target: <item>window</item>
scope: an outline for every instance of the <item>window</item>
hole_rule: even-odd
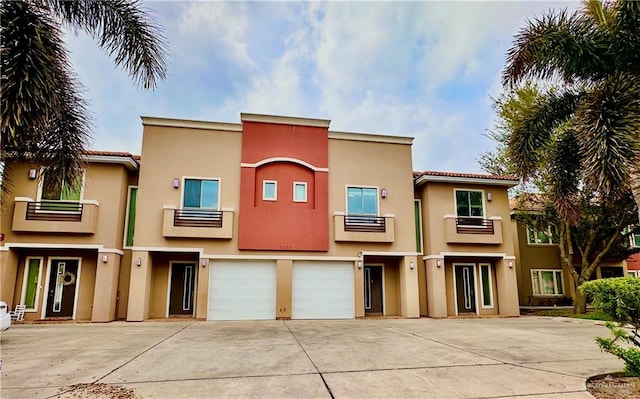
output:
[[[82,174],[74,184],[70,186],[64,183],[58,185],[52,189],[46,190],[46,188],[50,182],[50,175],[46,174],[45,173],[42,185],[41,200],[50,201],[79,201],[82,197],[82,192],[84,175]]]
[[[277,181],[268,180],[264,180],[263,183],[263,200],[268,201],[277,201]]]
[[[563,295],[563,291],[562,270],[531,270],[532,279],[533,295],[553,295],[558,296]]]
[[[305,182],[294,182],[293,185],[293,201],[296,202],[307,202],[307,183]]]
[[[378,216],[378,188],[356,187],[347,187],[347,214],[354,215],[371,215]]]
[[[219,180],[215,179],[208,180],[202,179],[194,179],[188,178],[184,180],[184,189],[183,208],[195,208],[218,209],[219,203]]]
[[[483,191],[455,190],[456,207],[457,217],[475,217],[480,218],[484,217]]]
[[[491,269],[491,264],[481,264],[480,268],[482,295],[482,308],[493,308],[493,301]]]
[[[125,232],[125,246],[130,247],[134,245],[135,220],[136,212],[137,195],[138,187],[129,186],[128,203]]]
[[[632,248],[640,248],[640,234],[638,234],[634,233],[630,235],[630,244]]]
[[[22,293],[21,303],[26,305],[26,310],[33,311],[37,311],[37,306],[39,294],[39,283],[41,276],[41,270],[42,258],[27,258],[25,264],[25,268]]]
[[[630,270],[627,272],[627,276],[630,277],[640,277],[640,270]]]
[[[528,242],[530,244],[554,244],[553,238],[554,234],[553,235],[554,230],[551,226],[544,230],[537,230],[531,226],[527,226],[527,230]]]

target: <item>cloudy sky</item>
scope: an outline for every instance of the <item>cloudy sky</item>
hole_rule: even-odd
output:
[[[415,170],[440,170],[464,172],[481,172],[477,160],[480,153],[495,146],[483,134],[493,126],[494,115],[490,100],[501,92],[500,76],[505,54],[516,32],[530,19],[540,16],[551,8],[576,8],[575,2],[351,2],[157,2],[146,1],[142,5],[150,10],[163,28],[169,43],[170,63],[169,78],[153,91],[143,91],[135,86],[124,71],[116,69],[110,60],[88,36],[71,34],[67,37],[74,67],[84,84],[94,119],[93,149],[140,152],[142,131],[140,115],[239,123],[241,112],[331,119],[330,130],[373,133],[414,137],[413,162]]]

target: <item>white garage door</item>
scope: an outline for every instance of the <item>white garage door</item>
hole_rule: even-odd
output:
[[[354,318],[354,277],[353,264],[349,262],[293,262],[292,281],[292,319],[349,319]]]
[[[209,285],[208,310],[207,320],[255,320],[276,319],[276,266],[275,261],[212,261],[211,265]]]

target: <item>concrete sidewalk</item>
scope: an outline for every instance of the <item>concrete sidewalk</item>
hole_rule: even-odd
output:
[[[77,383],[99,383],[115,384],[134,389],[137,397],[164,398],[264,397],[269,398],[387,398],[403,397],[440,398],[589,398],[584,381],[589,375],[622,370],[622,363],[614,357],[600,352],[592,339],[597,335],[608,335],[601,323],[557,318],[523,317],[508,319],[454,319],[314,321],[216,322],[153,322],[135,323],[15,325],[1,336],[2,374],[0,378],[0,398],[25,398],[72,397],[72,393],[61,393],[60,388]]]

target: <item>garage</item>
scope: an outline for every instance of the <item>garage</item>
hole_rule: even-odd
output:
[[[354,277],[353,262],[308,262],[298,261],[293,263],[292,278],[292,319],[351,319],[355,317],[354,306]]]
[[[259,320],[276,319],[276,261],[212,261],[209,276],[209,290],[207,320]]]

